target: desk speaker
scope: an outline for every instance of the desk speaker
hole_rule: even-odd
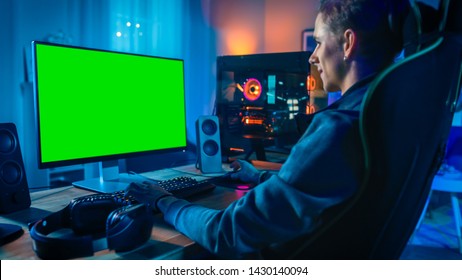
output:
[[[0,213],[8,213],[23,209],[30,207],[31,203],[27,180],[23,163],[19,140],[17,134],[16,126],[12,123],[0,123]]]
[[[220,134],[218,118],[217,116],[200,116],[196,122],[196,133],[197,143],[196,141],[197,148],[198,166],[202,173],[218,173],[223,171],[222,168],[221,147],[220,142]]]

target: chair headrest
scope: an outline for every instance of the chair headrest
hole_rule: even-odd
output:
[[[440,12],[436,9],[424,3],[418,2],[411,2],[411,11],[406,18],[404,22],[403,31],[405,57],[418,51],[434,42],[439,36],[438,29],[440,24],[441,18]]]
[[[441,0],[438,9],[422,2],[410,1],[411,5],[411,10],[404,22],[403,32],[405,56],[412,54],[424,48],[434,42],[446,32],[457,33],[462,34],[462,5],[462,1],[458,0]]]

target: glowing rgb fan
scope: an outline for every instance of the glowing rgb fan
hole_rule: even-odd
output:
[[[256,100],[261,96],[262,88],[260,83],[257,79],[251,78],[246,81],[244,88],[244,96],[247,100],[251,101],[255,101]]]

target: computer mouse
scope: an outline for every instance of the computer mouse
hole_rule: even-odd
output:
[[[237,171],[232,171],[227,173],[226,174],[215,178],[211,180],[212,183],[218,186],[230,188],[243,190],[247,190],[251,189],[256,186],[254,183],[251,183],[243,181],[239,179],[232,179],[231,174],[236,172]]]

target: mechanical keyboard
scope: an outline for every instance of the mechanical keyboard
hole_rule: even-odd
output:
[[[170,193],[176,197],[181,198],[185,198],[201,193],[213,190],[216,186],[208,180],[198,181],[192,177],[184,176],[179,176],[166,180],[155,180],[148,178],[144,181],[152,182],[156,184]],[[124,196],[125,191],[120,191],[115,193],[114,193],[118,200],[122,202],[122,199]],[[133,203],[130,203],[127,201],[128,205]]]
[[[207,180],[202,181],[198,181],[192,177],[184,176],[180,176],[166,180],[158,181],[157,184],[161,187],[175,196],[179,198],[184,198],[200,193],[213,190],[216,186]]]

